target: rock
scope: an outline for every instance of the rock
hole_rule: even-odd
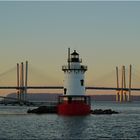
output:
[[[103,110],[101,109],[94,109],[96,110],[91,110],[91,114],[117,114],[119,113],[110,109]]]
[[[26,112],[28,113],[32,113],[39,114],[52,113],[57,113],[57,107],[55,106],[41,106],[35,109],[30,110],[32,109],[30,109]]]

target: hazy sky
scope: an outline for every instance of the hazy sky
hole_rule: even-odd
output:
[[[115,2],[111,1],[107,2],[105,1],[101,2],[93,1],[85,2],[87,1],[78,2],[70,1],[68,2],[64,1],[48,2],[50,1],[38,2],[0,2],[0,73],[5,71],[16,65],[17,62],[28,60],[30,64],[40,69],[49,76],[50,79],[56,79],[55,83],[61,85],[63,82],[63,73],[60,67],[66,63],[67,55],[67,48],[75,49],[79,52],[84,64],[88,66],[87,77],[87,84],[92,85],[95,79],[114,70],[117,65],[119,66],[124,65],[128,66],[131,64],[139,69],[140,69],[140,60],[139,62],[140,54],[140,2]]]

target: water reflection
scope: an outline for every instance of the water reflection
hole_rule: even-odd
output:
[[[62,133],[62,138],[66,139],[69,138],[77,139],[85,132],[88,127],[87,121],[89,116],[76,116],[70,117],[64,116],[66,117],[61,117],[61,121],[63,126],[63,130],[60,130],[61,135]]]

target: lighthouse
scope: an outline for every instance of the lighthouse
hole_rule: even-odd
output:
[[[82,61],[83,60],[79,58],[79,55],[75,49],[71,54],[69,47],[68,52],[68,56],[67,65],[62,66],[62,70],[64,73],[64,92],[62,96],[59,96],[58,114],[63,115],[86,115],[90,114],[90,97],[85,95],[85,84],[84,75],[87,70],[87,66],[83,65],[81,65]]]

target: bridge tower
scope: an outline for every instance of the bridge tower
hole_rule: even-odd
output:
[[[17,62],[17,97],[19,101],[19,102],[24,101],[28,100],[27,99],[27,87],[28,73],[28,61],[26,61],[25,74],[24,71],[24,65],[23,61],[19,67],[19,65]]]
[[[117,83],[117,89],[118,89],[116,93],[116,101],[119,102],[127,101],[131,101],[131,79],[132,75],[131,77],[132,73],[132,67],[130,64],[129,73],[129,82],[128,95],[127,92],[126,87],[127,89],[126,84],[126,78],[125,74],[126,76],[125,70],[125,66],[122,66],[122,73],[121,78],[122,76],[121,83],[121,89],[120,91],[119,84],[119,80],[118,67],[116,67],[116,71]]]
[[[64,82],[64,95],[59,97],[58,113],[62,115],[86,115],[90,113],[90,97],[85,95],[85,87],[84,74],[87,70],[87,66],[81,65],[82,60],[79,58],[79,54],[78,54],[75,49],[74,52],[70,54],[70,47],[68,50],[68,65],[64,66],[62,66],[62,69],[64,72],[65,77]]]

